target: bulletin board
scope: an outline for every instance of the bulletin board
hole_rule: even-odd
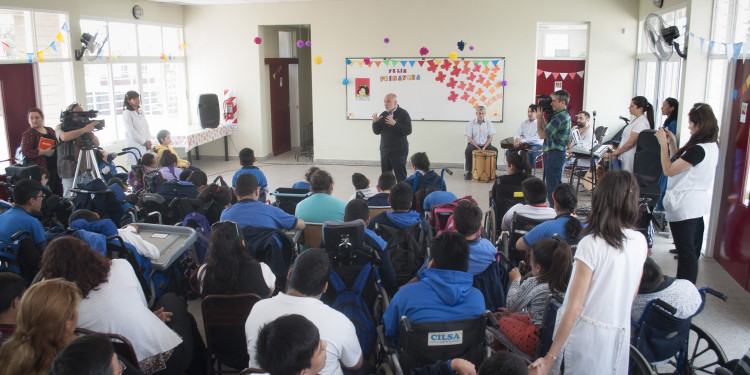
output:
[[[505,81],[504,58],[500,57],[451,60],[447,58],[346,58],[346,118],[353,120],[371,120],[373,113],[380,113],[384,110],[383,101],[386,94],[393,93],[397,95],[399,105],[408,111],[412,121],[456,121],[465,122],[474,117],[475,108],[481,105],[487,108],[486,118],[494,122],[503,122],[503,100]]]

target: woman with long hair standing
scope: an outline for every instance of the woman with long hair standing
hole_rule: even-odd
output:
[[[122,115],[126,130],[125,132],[127,141],[127,146],[132,147],[136,147],[142,155],[149,151],[152,145],[152,138],[148,123],[141,107],[140,96],[136,91],[128,91],[125,95]],[[132,154],[128,154],[128,165],[136,165],[136,159]]]
[[[678,149],[674,134],[663,128],[658,130],[656,135],[661,147],[661,165],[668,182],[663,201],[666,219],[669,223],[678,256],[677,278],[687,279],[695,283],[698,271],[698,259],[702,246],[704,227],[703,216],[710,212],[711,198],[711,189],[718,159],[718,130],[717,120],[710,106],[704,103],[696,103],[688,113],[690,138],[683,147]]]
[[[667,116],[662,126],[668,129],[671,133],[676,134],[676,130],[679,102],[675,98],[669,97],[663,102],[661,109],[662,115]]]
[[[632,172],[634,159],[639,133],[644,130],[649,129],[654,129],[654,110],[652,105],[644,96],[636,96],[631,101],[629,108],[630,114],[636,117],[630,124],[626,126],[622,134],[622,138],[619,147],[611,154],[615,159],[619,158],[622,169]]]
[[[592,212],[586,219],[587,226],[583,231],[584,236],[577,248],[572,274],[563,303],[558,312],[556,331],[552,345],[544,357],[538,359],[529,366],[529,374],[547,374],[552,367],[559,367],[564,357],[566,374],[628,374],[630,330],[630,313],[633,299],[637,292],[645,259],[647,255],[647,244],[643,235],[637,231],[639,187],[632,173],[620,170],[607,172],[600,180],[592,198]]]
[[[24,165],[37,165],[48,170],[48,185],[53,193],[62,196],[63,192],[62,182],[57,171],[57,154],[52,147],[56,142],[56,134],[54,129],[44,125],[44,115],[41,109],[37,108],[31,108],[28,112],[28,122],[30,126],[22,135],[21,144],[21,152],[26,160]]]
[[[75,283],[60,279],[51,279],[33,285],[26,291],[21,299],[18,312],[18,325],[16,330],[0,349],[0,367],[3,374],[8,375],[46,375],[54,357],[71,341],[75,338],[74,331],[77,325],[78,316],[77,309],[78,304],[81,299],[81,292]]]

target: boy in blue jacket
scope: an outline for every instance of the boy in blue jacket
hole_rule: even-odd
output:
[[[399,182],[391,190],[388,200],[391,207],[392,211],[383,212],[373,217],[368,225],[368,229],[374,230],[376,224],[387,225],[391,227],[401,229],[406,228],[414,224],[420,223],[427,239],[430,232],[430,226],[417,211],[411,210],[411,206],[413,198],[413,193],[410,185],[404,182]]]
[[[385,329],[385,334],[397,344],[400,318],[405,315],[411,322],[438,322],[476,318],[485,311],[485,305],[484,298],[481,292],[472,286],[473,278],[467,271],[469,263],[469,245],[460,233],[448,232],[434,239],[431,248],[431,255],[427,268],[420,272],[420,281],[406,285],[397,292],[385,312],[383,318]]]

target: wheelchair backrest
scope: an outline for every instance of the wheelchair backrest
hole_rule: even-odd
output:
[[[468,360],[478,366],[484,358],[485,334],[491,312],[487,311],[478,318],[441,322],[410,322],[406,316],[401,318],[400,326],[398,356],[403,373],[408,374],[412,369],[435,363],[438,360],[448,360],[454,358],[462,358]]]
[[[632,337],[632,343],[643,355],[647,359],[649,363],[653,363],[665,360],[671,358],[681,350],[686,347],[688,338],[690,332],[691,318],[685,319],[676,318],[673,314],[660,306],[660,300],[655,300],[648,303],[640,322],[634,325]]]
[[[552,345],[557,313],[562,304],[563,300],[559,295],[551,294],[547,299],[545,305],[545,309],[542,322],[542,325],[539,331],[539,339],[536,350],[536,357],[542,357],[546,355]]]
[[[517,251],[515,247],[518,240],[535,227],[547,220],[542,220],[532,219],[518,214],[514,211],[511,223],[511,227],[509,236],[508,253],[510,260],[516,264],[525,259],[527,251]]]
[[[25,279],[28,286],[39,270],[40,265],[41,255],[38,251],[32,237],[28,231],[23,230],[13,235],[7,243],[0,243],[0,272],[10,272],[15,273]]]
[[[274,196],[276,200],[275,205],[280,208],[285,212],[291,215],[295,214],[297,204],[311,195],[310,191],[306,189],[284,188],[278,188],[270,194]]]

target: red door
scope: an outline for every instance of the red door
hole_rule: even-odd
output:
[[[3,123],[5,139],[0,147],[0,160],[5,160],[14,157],[16,148],[20,145],[23,132],[29,128],[27,113],[30,108],[37,106],[33,70],[32,64],[24,64],[0,64],[0,97],[2,101]],[[47,123],[55,123],[56,114],[46,114]]]
[[[732,110],[727,115],[731,116],[729,129],[721,129],[729,132],[729,142],[719,146],[727,149],[725,164],[717,166],[725,171],[723,181],[716,180],[714,183],[722,187],[721,192],[720,206],[718,215],[716,239],[714,245],[714,257],[737,282],[746,290],[750,291],[750,224],[750,119],[747,113],[750,106],[750,92],[745,85],[750,76],[750,61],[743,62],[738,60],[735,77],[733,84],[737,97],[732,104]],[[746,113],[743,120],[742,112]]]
[[[561,88],[570,93],[570,102],[568,108],[569,113],[573,116],[582,110],[584,83],[583,73],[585,69],[585,61],[581,60],[537,60],[537,69],[536,95],[549,94]]]
[[[289,105],[290,101],[289,97],[290,93],[289,88],[289,73],[288,64],[297,64],[297,59],[266,59],[266,63],[269,67],[270,85],[271,112],[272,132],[272,151],[274,156],[287,152],[291,150],[290,111]]]

